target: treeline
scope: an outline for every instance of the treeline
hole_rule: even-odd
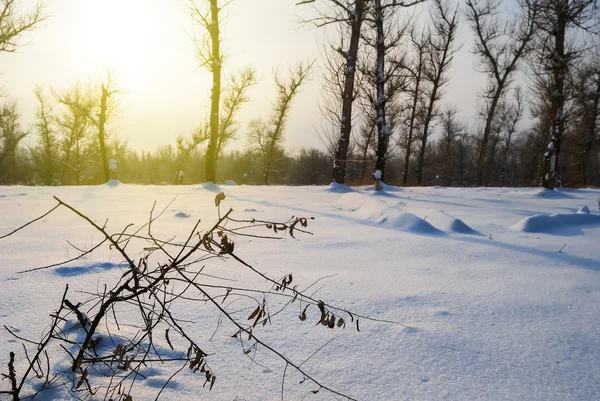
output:
[[[337,183],[351,182],[350,164],[353,157],[375,162],[375,183],[397,181],[388,162],[397,157],[403,158],[402,183],[421,185],[439,181],[449,185],[541,185],[548,187],[598,184],[599,145],[600,51],[598,36],[598,2],[594,0],[521,0],[515,3],[492,0],[467,0],[463,5],[444,0],[422,1],[375,0],[319,1],[306,0],[299,3],[314,6],[318,16],[307,21],[318,27],[337,27],[336,41],[327,44],[328,55],[323,80],[327,99],[321,110],[329,122],[320,133],[334,157],[332,176]],[[452,79],[449,73],[455,56],[464,43],[458,43],[457,32],[461,25],[473,32],[473,41],[467,44],[476,62],[474,73],[485,74],[488,83],[479,91],[477,116],[468,124],[457,118],[457,108],[443,105]],[[408,18],[410,6],[429,9],[428,18]],[[532,126],[526,128],[523,123],[528,112],[534,119]],[[527,87],[520,89],[516,82],[526,83]]]
[[[73,139],[70,130],[51,140],[56,142],[58,153],[44,153],[41,144],[30,146],[21,145],[2,157],[0,164],[0,184],[47,185],[89,185],[105,183],[99,148],[93,136],[93,130],[88,128],[88,132]],[[185,146],[171,145],[163,146],[151,152],[138,152],[129,148],[126,144],[110,137],[107,148],[109,157],[116,161],[117,168],[112,177],[126,183],[164,185],[201,183],[205,181],[205,149],[199,147],[187,153]],[[447,109],[443,116],[439,137],[428,145],[425,153],[426,163],[423,172],[422,185],[462,186],[477,186],[477,134],[470,132],[465,125],[455,121],[456,115]],[[518,133],[509,143],[511,121],[507,120],[505,131],[496,145],[499,151],[495,152],[488,186],[538,186],[540,172],[543,167],[543,149],[547,146],[542,135],[532,129]],[[331,181],[332,154],[322,149],[301,149],[295,152],[287,152],[282,148],[269,168],[270,174],[267,181],[268,185],[328,185]],[[264,165],[255,149],[228,151],[218,160],[216,182],[223,183],[230,180],[238,184],[257,185],[265,184]],[[561,173],[566,185],[572,187],[600,185],[600,164],[597,157],[591,165],[583,166],[578,152],[568,152],[563,162],[565,167]],[[372,184],[375,170],[374,149],[370,149],[366,160],[356,147],[349,155],[345,180],[351,185]],[[404,155],[399,150],[387,160],[386,184],[403,185],[404,171]],[[565,145],[567,149],[583,148],[586,143],[575,138],[585,139],[585,130],[575,131]],[[14,120],[12,113],[10,118],[2,120],[2,131],[12,126],[17,136],[20,131],[18,120]],[[416,177],[418,160],[412,157],[409,164],[412,177]],[[416,179],[408,179],[407,185],[416,185]],[[11,103],[10,110],[17,110]],[[6,127],[4,121],[11,122]]]
[[[326,122],[318,131],[326,149],[306,149],[291,153],[283,147],[284,135],[293,100],[311,74],[313,62],[299,63],[284,74],[274,74],[275,97],[269,114],[242,126],[236,118],[257,82],[255,71],[249,67],[227,77],[223,72],[219,0],[189,0],[192,20],[204,35],[196,40],[199,64],[211,73],[210,113],[193,133],[176,138],[175,144],[140,153],[130,149],[111,128],[122,94],[110,72],[104,81],[73,85],[65,90],[37,89],[38,109],[35,123],[27,129],[21,125],[17,102],[6,101],[0,110],[0,184],[80,185],[102,183],[113,177],[125,182],[157,184],[235,181],[248,184],[326,184],[332,181],[350,184],[384,183],[402,185],[489,186],[600,186],[600,55],[597,0],[519,0],[517,8],[495,0],[467,0],[463,6],[443,0],[401,2],[396,0],[310,0],[297,3],[314,7],[317,15],[306,22],[338,31],[327,45],[320,82],[323,96],[320,109]],[[459,107],[446,104],[451,78],[449,74],[455,55],[464,44],[456,42],[460,25],[469,28],[474,38],[469,44],[477,72],[485,75],[488,83],[479,91],[477,115],[469,123],[459,118]],[[0,23],[0,48],[43,19],[39,7],[11,31]],[[415,6],[430,10],[427,18],[408,18],[407,8]],[[246,150],[233,152],[226,150],[232,139],[246,137]],[[0,2],[10,9],[8,15],[16,15],[13,2]]]

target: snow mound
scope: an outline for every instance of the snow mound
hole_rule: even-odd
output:
[[[208,182],[200,185],[200,189],[204,189],[213,192],[221,192],[221,190],[219,186],[211,182]]]
[[[474,235],[481,235],[481,233],[474,229],[469,226],[461,220],[441,210],[436,211],[428,212],[428,218],[431,217],[431,222],[439,229],[446,232],[463,234]]]
[[[559,234],[569,228],[573,227],[591,225],[600,225],[600,215],[583,213],[570,213],[566,214],[537,215],[526,217],[511,227],[515,231],[531,233],[548,233]]]
[[[110,179],[105,185],[109,187],[117,187],[121,184],[119,180],[114,179]]]
[[[564,191],[558,190],[552,190],[545,188],[539,188],[534,192],[533,196],[538,198],[553,199],[560,199],[571,198],[571,196]]]
[[[383,183],[381,183],[383,190],[390,192],[400,192],[404,191],[404,188]]]
[[[237,186],[236,182],[232,180],[226,180],[224,183],[224,185],[229,186]]]
[[[590,214],[590,211],[587,205],[583,205],[577,212],[579,214]]]
[[[401,231],[419,234],[441,234],[441,231],[434,227],[429,223],[419,217],[407,212],[401,212],[398,214],[388,218],[387,217],[382,220],[385,226]]]
[[[346,193],[355,192],[354,189],[353,189],[349,187],[344,184],[340,184],[335,182],[333,182],[327,187],[327,191],[333,193]]]
[[[354,192],[345,194],[338,200],[338,204],[343,210],[348,211],[358,218],[384,227],[400,231],[421,234],[441,234],[441,231],[434,227],[426,221],[410,213],[405,212],[401,209],[406,205],[402,202],[397,202],[395,206],[391,206],[385,203],[362,194]]]

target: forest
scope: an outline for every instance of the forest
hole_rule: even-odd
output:
[[[600,23],[596,0],[468,0],[458,3],[445,0],[304,0],[295,4],[299,10],[310,9],[310,17],[302,22],[307,28],[331,32],[322,50],[321,69],[312,61],[303,61],[271,78],[277,91],[268,107],[270,116],[243,124],[237,119],[240,111],[251,99],[258,77],[252,66],[233,74],[226,73],[227,59],[223,54],[222,35],[228,28],[221,15],[226,11],[235,14],[235,1],[188,1],[190,21],[196,27],[194,41],[199,69],[211,75],[213,85],[205,100],[211,111],[205,117],[199,112],[197,129],[149,152],[134,149],[114,126],[127,92],[115,71],[107,67],[103,78],[74,82],[68,87],[35,87],[38,106],[34,124],[23,123],[18,100],[5,93],[0,105],[0,185],[79,185],[102,184],[112,178],[135,184],[186,184],[233,181],[238,184],[275,185],[374,184],[440,186],[586,187],[600,185]],[[325,123],[315,128],[324,146],[291,151],[285,147],[286,124],[294,108],[294,100],[307,80],[318,80],[322,96],[318,103]],[[478,92],[477,115],[469,122],[459,115],[459,106],[445,103],[452,77],[448,74],[458,50],[466,45],[475,60],[473,73],[485,74],[487,82]],[[44,3],[30,8],[14,0],[0,1],[0,52],[4,58],[17,51],[27,51],[21,40],[48,18]],[[471,42],[458,42],[458,28],[470,31]],[[230,147],[233,139],[246,141],[243,150]]]

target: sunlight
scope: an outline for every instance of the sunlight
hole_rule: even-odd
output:
[[[152,53],[153,44],[160,40],[159,36],[161,21],[150,2],[142,0],[95,0],[85,2],[82,18],[79,22],[81,26],[80,32],[81,52],[82,61],[96,70],[101,67],[107,66],[114,69],[120,83],[130,89],[143,84],[148,67],[156,67],[155,63],[160,63],[160,58]]]

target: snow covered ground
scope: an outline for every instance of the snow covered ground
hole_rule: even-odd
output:
[[[246,238],[236,239],[236,254],[276,279],[293,271],[295,283],[305,288],[317,280],[315,297],[374,318],[397,321],[407,326],[361,321],[361,330],[315,327],[315,315],[300,323],[296,306],[277,316],[256,335],[300,364],[329,340],[333,340],[302,366],[329,387],[364,401],[419,400],[600,400],[600,235],[599,190],[550,190],[498,188],[387,188],[380,194],[367,187],[352,189],[336,187],[264,187],[228,185],[219,187],[227,196],[223,207],[232,207],[237,218],[286,219],[294,215],[314,218],[307,228],[315,234],[275,241]],[[74,257],[78,252],[65,241],[82,248],[93,245],[100,235],[70,211],[61,208],[43,220],[0,242],[0,324],[18,329],[23,336],[39,338],[58,305],[66,283],[72,291],[101,288],[116,281],[122,273],[121,256],[108,249],[97,250],[84,259],[63,267],[25,274],[20,271]],[[159,210],[178,196],[156,224],[156,234],[183,239],[199,217],[208,228],[216,218],[214,199],[217,188],[197,186],[142,186],[123,185],[83,187],[0,187],[0,236],[53,207],[55,194],[101,224],[108,218],[108,229],[119,230],[129,223],[144,224],[155,200]],[[202,388],[203,378],[184,370],[167,388],[160,399],[280,400],[284,364],[260,347],[252,364],[226,325],[209,341],[220,315],[208,305],[193,303],[179,311],[210,355],[209,361],[218,378],[212,392]],[[316,387],[288,369],[285,384],[285,399],[330,400],[342,399],[322,391],[313,396]],[[153,399],[170,373],[159,364],[149,367],[133,400]],[[0,331],[0,372],[6,373],[9,351],[22,355],[22,344],[5,331]],[[207,267],[208,271],[243,282],[250,274],[234,261]],[[17,363],[17,375],[24,367]]]

